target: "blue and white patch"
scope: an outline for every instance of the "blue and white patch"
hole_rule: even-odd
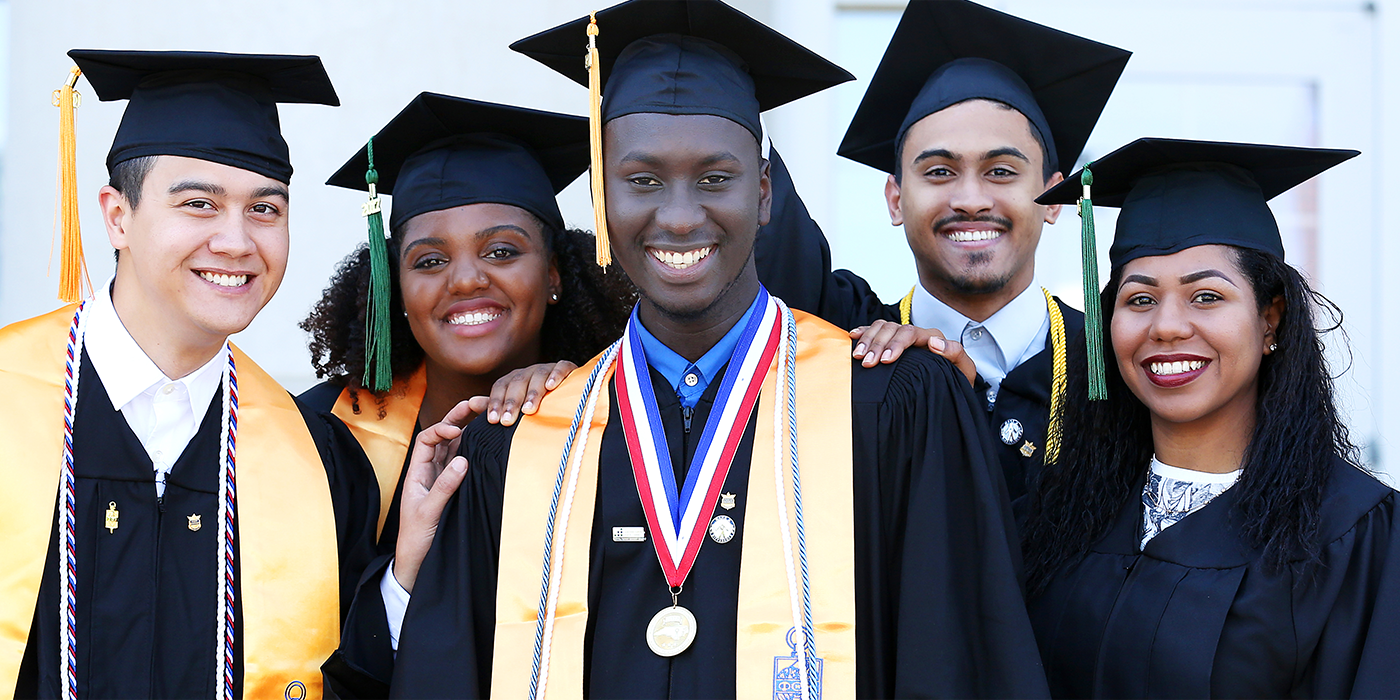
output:
[[[787,642],[791,651],[791,655],[774,657],[773,700],[803,700],[802,693],[801,667],[799,665],[795,637],[796,627],[790,629],[787,635]],[[822,693],[822,682],[823,660],[813,655],[808,656],[810,682],[812,695],[809,700],[820,700]]]

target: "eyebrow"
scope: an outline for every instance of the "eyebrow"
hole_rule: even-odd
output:
[[[287,188],[279,186],[264,186],[253,192],[253,199],[262,199],[270,197],[279,197],[289,201],[289,193]]]
[[[228,193],[222,186],[212,183],[195,180],[185,180],[173,184],[168,190],[168,194],[176,194],[181,192],[194,190],[217,196],[223,196]]]
[[[1011,157],[1019,159],[1029,164],[1030,160],[1022,151],[1014,147],[1008,146],[995,149],[989,151],[983,156],[983,160],[989,160],[1001,157]]]
[[[1121,286],[1134,282],[1148,286],[1158,286],[1158,282],[1155,278],[1140,274],[1132,274],[1124,278]]]
[[[415,248],[426,245],[437,246],[444,246],[446,242],[443,238],[437,237],[425,237],[414,240],[406,245],[400,255],[405,256]]]
[[[661,160],[656,156],[646,153],[638,153],[634,152],[628,154],[621,159],[620,164],[625,164],[638,163],[650,167],[659,167]]]
[[[1182,284],[1189,284],[1203,279],[1215,277],[1221,279],[1234,286],[1238,286],[1224,273],[1215,269],[1208,269],[1182,276],[1178,281]]]
[[[511,232],[517,233],[529,239],[533,238],[530,233],[521,227],[513,224],[500,224],[479,231],[473,236],[478,240],[487,238],[498,233]]]
[[[944,148],[926,149],[913,159],[912,163],[917,164],[923,161],[933,158],[941,158],[956,161],[961,160],[960,156]]]

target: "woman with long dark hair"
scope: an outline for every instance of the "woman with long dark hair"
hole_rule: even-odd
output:
[[[1062,419],[1058,458],[1034,490],[1023,538],[1030,606],[1052,692],[1058,697],[1341,697],[1393,695],[1400,666],[1400,525],[1396,519],[1396,493],[1361,468],[1336,407],[1316,312],[1335,311],[1283,258],[1282,238],[1265,200],[1351,157],[1357,152],[1143,138],[1091,164],[1092,178],[1077,173],[1042,197],[1041,203],[1073,203],[1079,196],[1122,209],[1111,253],[1111,275],[1101,300],[1103,367],[1097,378],[1083,340],[1071,365],[1069,395],[1092,398],[1068,403]]]
[[[564,360],[578,365],[603,349],[622,328],[636,295],[618,267],[605,271],[593,263],[594,240],[591,234],[565,228],[554,195],[585,170],[588,162],[587,122],[581,118],[422,92],[329,180],[329,184],[363,190],[371,180],[377,193],[393,194],[388,238],[378,266],[373,240],[344,259],[321,299],[303,323],[318,376],[327,380],[302,396],[303,402],[344,419],[374,464],[381,490],[380,552],[394,552],[407,452],[418,429],[437,422],[462,400],[490,394],[494,383],[514,370]],[[548,373],[531,374],[538,385]],[[375,217],[376,198],[366,208]],[[570,366],[550,378],[560,381]]]

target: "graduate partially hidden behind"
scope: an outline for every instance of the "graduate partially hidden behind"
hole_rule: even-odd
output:
[[[85,301],[0,329],[0,390],[8,399],[0,419],[0,473],[8,486],[0,496],[0,541],[4,541],[5,575],[0,580],[0,698],[321,697],[320,663],[336,644],[342,598],[372,555],[377,502],[372,471],[343,425],[306,410],[226,338],[246,327],[278,288],[287,263],[290,161],[278,123],[277,102],[339,104],[318,57],[77,50],[68,53],[78,64],[59,97],[68,110],[80,67],[101,100],[130,100],[106,162],[112,179],[98,194],[108,237],[119,253],[115,277]],[[66,296],[80,296],[81,247],[67,236]],[[62,209],[76,227],[76,192],[65,190]],[[63,139],[72,146],[69,115]]]
[[[402,547],[393,573],[412,594],[393,659],[382,628],[347,629],[347,640],[329,667],[366,693],[410,697],[746,697],[1045,696],[1046,690],[1020,591],[1005,486],[969,384],[948,361],[925,352],[908,352],[894,364],[854,370],[848,332],[788,308],[759,285],[752,256],[756,231],[770,216],[769,166],[761,159],[759,112],[847,79],[847,74],[781,35],[715,0],[637,0],[596,13],[596,67],[602,68],[601,162],[595,161],[595,207],[607,211],[599,257],[614,255],[642,295],[622,340],[570,377],[514,428],[475,422],[460,435],[448,420],[420,433],[411,468],[462,481],[419,568]],[[584,17],[513,46],[583,80],[581,46],[593,29]],[[378,585],[368,585],[355,605],[380,606]],[[355,680],[356,668],[393,669]]]

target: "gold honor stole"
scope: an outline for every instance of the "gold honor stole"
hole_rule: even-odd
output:
[[[372,464],[379,487],[380,501],[379,517],[376,535],[381,534],[407,456],[418,415],[426,390],[426,367],[422,365],[405,381],[395,382],[380,404],[368,390],[361,390],[362,398],[368,397],[369,402],[362,402],[360,412],[355,414],[349,388],[342,390],[331,412],[346,424]]]
[[[820,658],[823,698],[855,697],[855,660],[854,532],[851,421],[851,340],[846,332],[794,309],[798,331],[797,364],[797,426],[804,510],[818,515],[805,519],[808,566],[810,570],[816,657]],[[504,496],[499,566],[491,695],[498,698],[524,698],[529,692],[543,559],[541,525],[546,525],[559,457],[586,379],[600,358],[596,358],[551,393],[534,416],[524,416],[513,437]],[[796,664],[795,649],[787,642],[793,619],[778,512],[774,467],[774,409],[786,410],[777,397],[776,356],[762,384],[749,478],[739,587],[736,668],[738,697],[773,697],[777,672]],[[608,392],[602,391],[590,430],[569,523],[546,694],[560,699],[583,696],[584,638],[588,613],[588,570],[601,436],[609,415]],[[785,457],[783,471],[792,543],[797,543],[790,468]],[[638,629],[636,643],[643,644],[645,630]],[[783,435],[782,454],[789,452]]]
[[[304,687],[307,698],[320,698],[322,682],[320,664],[337,648],[339,632],[338,552],[333,508],[323,463],[297,406],[285,390],[242,352],[233,347],[239,382],[237,465],[237,525],[240,543],[239,592],[243,611],[244,689],[245,697],[279,697]],[[7,486],[0,490],[0,530],[5,542],[3,565],[0,569],[0,697],[13,697],[19,668],[29,634],[54,524],[54,501],[40,494],[56,494],[62,460],[64,383],[67,334],[76,306],[71,306],[0,329],[0,392],[12,407],[0,422],[0,469]],[[207,639],[211,653],[217,640]]]

